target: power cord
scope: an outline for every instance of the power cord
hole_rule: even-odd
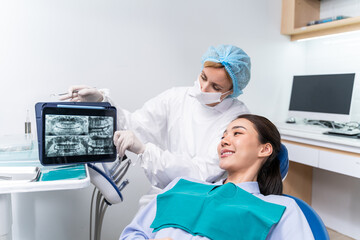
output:
[[[344,127],[346,125],[342,123],[337,123],[333,121],[320,120],[316,120],[304,119],[304,123],[310,125],[318,125],[322,126],[326,128],[336,129],[340,129]]]
[[[339,123],[332,121],[318,120],[314,120],[304,119],[304,123],[310,125],[319,125],[326,128],[330,128],[333,129],[328,132],[329,134],[332,131],[334,131],[334,133],[339,134],[349,135],[352,136],[357,134],[358,130],[360,130],[360,123],[355,121],[348,122],[344,123]]]

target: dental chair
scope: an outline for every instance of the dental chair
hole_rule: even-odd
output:
[[[312,231],[315,240],[330,240],[327,230],[322,220],[312,207],[302,200],[296,197],[284,194],[284,196],[290,197],[290,198],[294,199],[299,206],[306,218]]]
[[[293,199],[294,199],[302,211],[304,215],[307,220],[313,234],[315,240],[330,240],[327,230],[322,220],[312,207],[302,200],[296,197],[285,194],[283,195]],[[280,165],[281,175],[284,181],[287,175],[289,164],[288,152],[285,146],[282,144],[281,148],[282,148],[280,153],[279,154]]]

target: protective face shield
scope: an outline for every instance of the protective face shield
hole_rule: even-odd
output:
[[[201,91],[201,87],[198,78],[198,80],[195,81],[194,86],[194,97],[202,104],[206,105],[210,104],[219,103],[222,101],[222,96],[232,91],[232,90],[222,93],[220,92],[205,92]]]

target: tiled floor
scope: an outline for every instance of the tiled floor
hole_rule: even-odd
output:
[[[328,230],[327,228],[330,238],[330,240],[354,240],[354,239],[347,236],[341,234],[333,230],[328,228]]]

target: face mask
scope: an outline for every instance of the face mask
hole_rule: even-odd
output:
[[[216,92],[202,92],[201,89],[200,84],[198,79],[195,83],[194,89],[195,89],[194,97],[201,103],[205,105],[217,103],[219,103],[222,101],[221,98],[224,94],[225,95],[233,90],[230,90],[224,93]]]

